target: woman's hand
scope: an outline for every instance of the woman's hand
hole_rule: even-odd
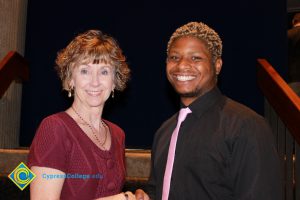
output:
[[[116,195],[105,197],[97,199],[98,200],[136,200],[135,195],[132,194],[132,192],[128,191],[127,192],[118,194]]]

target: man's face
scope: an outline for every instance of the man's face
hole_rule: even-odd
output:
[[[174,41],[169,50],[166,69],[167,77],[169,81],[177,92],[181,97],[182,102],[187,106],[200,96],[212,89],[216,84],[216,77],[219,73],[221,69],[222,63],[222,59],[217,59],[215,63],[213,63],[212,57],[204,42],[199,39],[195,37],[189,36],[181,37]]]

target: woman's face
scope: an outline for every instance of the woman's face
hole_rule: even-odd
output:
[[[83,64],[76,67],[72,73],[72,78],[70,82],[70,86],[74,88],[74,103],[78,106],[82,106],[87,108],[96,107],[103,107],[106,101],[109,97],[111,92],[115,87],[114,80],[114,68],[109,64],[101,63],[95,64],[89,63],[91,64]]]

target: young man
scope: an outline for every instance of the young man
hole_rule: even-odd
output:
[[[191,22],[177,29],[170,38],[167,50],[167,63],[166,70],[168,80],[180,96],[182,107],[179,116],[180,123],[178,123],[178,113],[173,116],[165,122],[156,133],[152,150],[152,169],[147,192],[152,199],[163,200],[244,200],[277,200],[282,199],[282,189],[280,165],[270,128],[263,118],[250,109],[224,96],[217,87],[217,78],[222,66],[222,42],[218,34],[212,29],[203,23]],[[139,189],[136,194],[138,198],[144,194]],[[181,113],[188,111],[182,118]]]

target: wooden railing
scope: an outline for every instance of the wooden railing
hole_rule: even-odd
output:
[[[12,81],[21,79],[24,80],[28,80],[29,78],[29,69],[27,61],[18,53],[14,51],[10,51],[2,60],[0,63],[0,98],[2,98],[2,97],[8,88]]]
[[[297,95],[266,60],[262,59],[258,59],[257,81],[266,99],[265,110],[265,116],[269,122],[273,130],[278,152],[280,157],[283,171],[284,186],[284,200],[300,200],[300,122],[300,99]]]

